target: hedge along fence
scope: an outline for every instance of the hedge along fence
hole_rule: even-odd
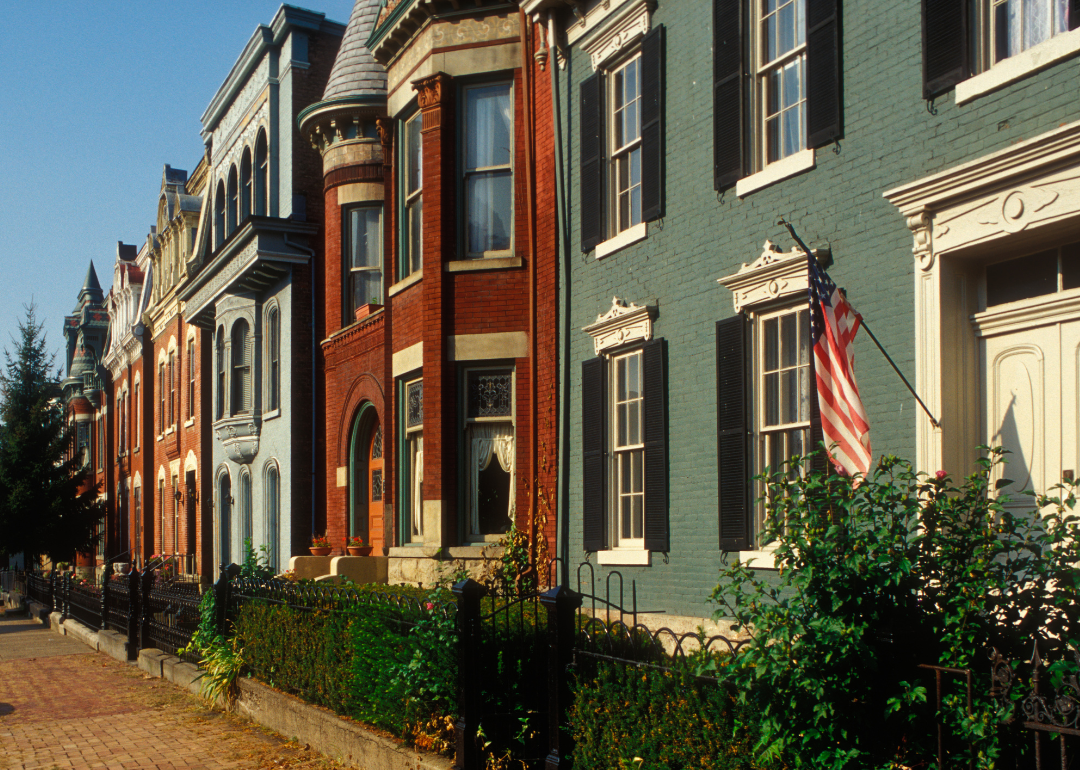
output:
[[[387,586],[313,587],[282,582],[239,579],[230,584],[230,611],[233,635],[242,651],[243,662],[252,675],[272,686],[384,730],[425,750],[447,753],[456,709],[457,668],[455,623],[456,607],[449,592],[393,589]]]

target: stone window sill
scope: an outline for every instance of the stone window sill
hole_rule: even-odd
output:
[[[739,180],[736,185],[736,194],[739,198],[794,176],[815,167],[814,149],[806,149],[781,160],[768,165],[763,170]]]
[[[595,259],[601,259],[647,237],[647,224],[642,222],[627,229],[597,245],[595,249]]]
[[[1023,78],[1056,62],[1080,52],[1080,28],[1058,35],[1016,55],[999,62],[986,71],[957,84],[955,88],[955,101],[958,106]]]
[[[749,551],[738,551],[738,557],[740,562],[752,567],[763,569],[778,569],[775,558],[775,552],[771,550],[753,550]]]
[[[597,560],[599,565],[624,566],[650,566],[651,562],[651,552],[646,550],[616,549],[597,551]]]
[[[264,412],[262,418],[264,422],[278,417],[280,416],[281,412],[280,408]]]
[[[387,291],[388,297],[392,297],[422,280],[423,275],[423,271],[419,270],[394,284],[389,287]]]
[[[474,259],[451,261],[446,263],[444,267],[445,272],[452,273],[491,270],[520,268],[525,261],[520,257],[482,257]]]

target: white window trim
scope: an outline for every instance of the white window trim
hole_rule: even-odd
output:
[[[647,222],[642,222],[626,229],[605,241],[595,246],[595,259],[601,259],[630,245],[639,242],[647,237]]]
[[[599,70],[626,48],[633,45],[650,30],[649,6],[656,0],[636,0],[613,10],[610,2],[601,3],[581,16],[575,8],[579,21],[569,26],[567,32],[569,45],[579,44],[581,49],[589,56],[593,71]]]
[[[741,198],[749,194],[809,170],[815,168],[815,149],[808,148],[797,152],[780,160],[767,165],[762,170],[738,180],[736,184],[736,195]]]
[[[1080,52],[1080,29],[1075,29],[1054,36],[1020,53],[1002,60],[981,73],[957,84],[955,88],[955,100],[957,105],[968,103],[976,98],[1019,80],[1048,66]]]
[[[599,314],[595,322],[582,329],[593,338],[595,354],[600,355],[607,351],[635,342],[646,342],[652,339],[652,321],[658,309],[654,306],[643,306],[623,300],[616,296],[612,299],[612,306],[607,313]]]

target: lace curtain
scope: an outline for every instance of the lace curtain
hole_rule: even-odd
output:
[[[470,470],[468,478],[469,487],[468,491],[471,511],[471,532],[476,533],[480,532],[478,503],[479,473],[488,468],[492,461],[497,461],[501,468],[510,472],[509,499],[507,517],[512,520],[515,507],[515,437],[514,428],[511,423],[480,423],[471,425],[469,433],[469,448],[471,455]]]
[[[423,474],[423,435],[415,439],[411,468],[412,472],[411,487],[410,491],[412,527],[412,539],[420,539],[423,534],[422,488]]]

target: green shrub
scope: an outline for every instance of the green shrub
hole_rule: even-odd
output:
[[[1043,516],[1014,512],[989,492],[989,480],[1002,455],[989,450],[978,472],[953,489],[943,473],[933,477],[915,473],[908,463],[887,456],[858,487],[839,475],[778,475],[766,481],[765,543],[775,542],[776,573],[760,574],[738,561],[723,568],[713,599],[752,636],[752,643],[723,671],[742,701],[760,708],[761,736],[756,749],[762,756],[782,758],[797,768],[880,768],[916,764],[934,755],[934,711],[920,663],[974,669],[977,682],[985,682],[987,645],[1017,661],[1030,655],[1032,636],[1042,635],[1044,653],[1056,638],[1059,655],[1066,640],[1076,647],[1080,549],[1071,488],[1062,499],[1040,499]],[[986,686],[976,686],[971,716],[958,689],[948,690],[942,711],[957,759],[993,768],[1005,753],[1021,751],[1016,725],[1005,724],[1013,710],[990,699]]]
[[[588,677],[579,671],[573,690],[574,702],[568,718],[576,745],[573,754],[574,767],[580,770],[638,770],[679,770],[686,768],[729,770],[758,768],[753,761],[753,746],[757,738],[749,707],[740,703],[730,685],[696,677],[692,660],[675,659],[667,661],[672,670],[601,662]]]

